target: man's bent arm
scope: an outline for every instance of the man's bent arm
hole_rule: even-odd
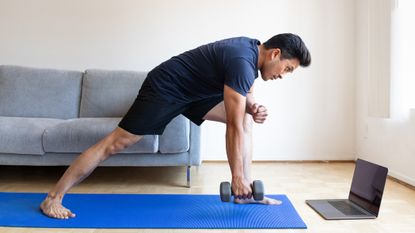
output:
[[[254,85],[252,85],[246,96],[246,112],[249,113],[251,112],[250,109],[253,104],[255,104],[255,101],[253,93],[254,87]]]

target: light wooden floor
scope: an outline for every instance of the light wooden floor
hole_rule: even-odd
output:
[[[354,167],[354,163],[270,163],[253,163],[253,178],[263,180],[267,194],[286,194],[290,199],[309,229],[304,230],[279,230],[283,232],[342,232],[346,233],[357,232],[369,233],[374,232],[415,232],[415,191],[396,182],[388,179],[378,219],[368,220],[326,221],[305,204],[305,199],[336,198],[347,198]],[[185,168],[180,167],[160,168],[99,168],[86,180],[70,192],[93,193],[170,193],[217,194],[220,181],[229,180],[229,170],[226,163],[216,162],[208,162],[197,168],[192,168],[192,185],[190,189],[185,187]],[[47,192],[65,170],[63,167],[10,167],[0,166],[0,192]],[[276,232],[277,230],[162,230],[150,230],[64,229],[16,228],[0,228],[0,232],[23,232],[27,233],[60,232],[88,232],[92,233],[105,232],[242,232]]]

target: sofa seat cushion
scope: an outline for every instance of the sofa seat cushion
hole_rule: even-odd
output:
[[[54,126],[64,121],[59,119],[41,118],[34,118],[12,117],[0,117],[0,153],[20,154],[24,154],[43,155],[44,151],[42,144],[42,136],[46,128]]]
[[[75,119],[65,120],[65,121],[52,127],[46,129],[43,138],[43,143],[45,152],[56,153],[81,153],[102,139],[117,127],[121,118],[79,118]],[[147,135],[137,143],[129,147],[120,153],[156,153],[158,150],[158,135]]]
[[[188,151],[190,146],[190,122],[187,118],[182,115],[175,118],[166,126],[165,130],[161,136],[160,134],[159,141],[159,151],[164,154],[169,153],[180,153]]]

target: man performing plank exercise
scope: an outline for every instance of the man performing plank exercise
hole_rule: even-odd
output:
[[[211,43],[183,53],[164,62],[149,72],[143,84],[135,101],[116,129],[97,143],[82,153],[66,171],[59,181],[49,192],[45,200],[41,203],[40,207],[43,213],[50,217],[64,219],[76,216],[61,204],[64,196],[68,190],[86,178],[101,162],[131,145],[138,142],[144,135],[162,134],[167,124],[178,115],[182,114],[196,124],[200,126],[205,119],[226,123],[226,148],[228,160],[232,176],[232,190],[234,194],[236,203],[242,204],[256,202],[252,197],[250,170],[252,157],[251,142],[251,134],[252,122],[263,123],[267,117],[267,108],[255,102],[253,94],[253,84],[260,70],[262,79],[266,81],[280,79],[288,72],[292,72],[299,66],[307,67],[311,61],[310,53],[300,37],[293,34],[288,33],[276,35],[262,44],[257,40],[244,37],[232,38]],[[280,204],[279,200],[265,198],[258,203],[269,204]]]

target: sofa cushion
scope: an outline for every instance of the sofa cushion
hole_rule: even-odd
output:
[[[44,154],[44,150],[42,144],[42,136],[44,131],[47,127],[51,127],[63,121],[58,119],[38,118],[5,117],[0,117],[0,153],[21,154],[27,154],[40,155]]]
[[[138,94],[138,92],[146,76],[146,72],[124,71],[89,70],[87,70],[84,75],[82,90],[81,106],[80,113],[80,117],[123,117],[134,101]]]
[[[185,152],[189,150],[190,138],[189,139],[190,127],[190,121],[182,115],[175,118],[167,125],[165,130],[163,134],[159,138],[159,151],[162,153],[178,153]]]
[[[43,138],[43,144],[45,152],[62,153],[81,153],[99,141],[116,128],[121,118],[80,118],[78,119],[71,119],[46,129]],[[120,153],[154,153],[158,151],[158,136],[154,135],[147,135],[141,140]]]
[[[0,116],[33,117],[60,118],[65,119],[78,117],[79,113],[79,107],[81,90],[82,76],[82,72],[59,70],[30,68],[15,66],[0,66]]]

